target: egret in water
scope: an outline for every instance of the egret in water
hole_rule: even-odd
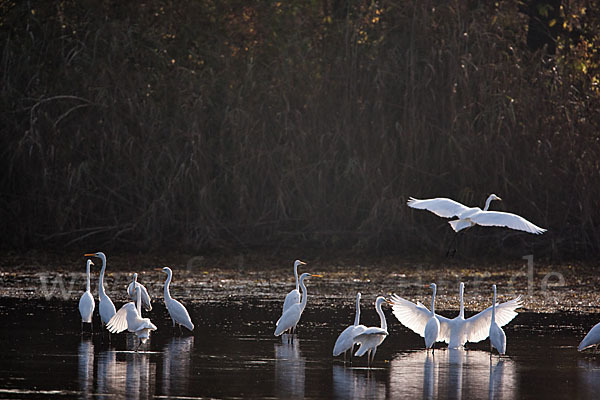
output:
[[[460,303],[459,315],[452,319],[447,318],[440,315],[436,315],[440,323],[440,329],[437,341],[447,342],[449,348],[462,348],[466,342],[479,342],[485,340],[489,335],[489,329],[491,321],[492,306],[469,318],[464,319],[464,306],[463,299],[464,285],[462,281],[459,287]],[[421,302],[413,303],[394,294],[391,298],[393,313],[400,323],[424,338],[426,324],[431,317],[431,313]],[[521,295],[514,299],[496,306],[495,315],[495,321],[500,326],[504,326],[518,315],[515,310],[522,306]]]
[[[346,359],[346,354],[350,349],[350,356],[352,356],[353,349],[355,344],[354,337],[364,332],[368,328],[365,326],[360,324],[360,305],[361,293],[357,293],[356,300],[356,312],[355,317],[354,324],[349,326],[340,334],[335,343],[333,351],[333,356],[337,356],[344,352],[344,362]]]
[[[276,323],[276,329],[274,333],[275,336],[279,336],[289,330],[294,330],[302,315],[307,303],[307,292],[304,280],[309,277],[321,277],[321,275],[315,275],[308,273],[303,273],[299,279],[299,284],[302,290],[302,301],[289,307],[282,315]]]
[[[172,278],[172,270],[168,267],[164,267],[162,270],[167,276],[164,286],[164,299],[165,305],[173,322],[173,329],[176,323],[180,326],[180,330],[182,325],[191,331],[194,329],[194,325],[191,320],[190,316],[186,308],[177,300],[171,297],[169,288]]]
[[[295,260],[294,265],[294,274],[295,278],[296,288],[289,292],[286,296],[283,306],[282,315],[285,313],[290,306],[300,303],[301,299],[301,295],[299,289],[298,265],[305,265],[305,262],[299,260]]]
[[[431,309],[431,316],[427,322],[425,327],[424,334],[426,349],[432,349],[433,352],[433,347],[439,335],[440,329],[440,322],[438,318],[435,313],[435,298],[437,289],[437,285],[435,283],[431,283],[429,287],[433,290],[432,294]]]
[[[380,318],[380,327],[369,327],[367,328],[359,334],[355,336],[353,340],[360,343],[360,348],[356,351],[355,356],[360,357],[366,353],[367,353],[368,364],[369,366],[374,359],[378,346],[384,341],[388,334],[386,318],[381,307],[383,303],[388,302],[383,296],[378,296],[375,302],[375,308]]]
[[[127,293],[134,302],[136,300],[134,287],[140,287],[141,291],[141,298],[143,307],[147,311],[151,311],[152,309],[151,303],[151,299],[146,288],[137,281],[138,274],[134,272],[133,278],[133,282],[130,283],[127,289]]]
[[[493,293],[493,301],[492,308],[491,321],[489,329],[490,347],[490,355],[491,357],[492,348],[496,348],[499,354],[501,355],[505,354],[506,348],[506,337],[504,332],[501,327],[497,324],[495,320],[496,308],[496,284],[492,285]]]
[[[112,301],[109,296],[105,293],[104,284],[104,278],[106,267],[106,255],[102,252],[98,252],[96,253],[89,253],[84,255],[87,257],[99,257],[102,261],[102,266],[99,279],[99,285],[98,289],[99,293],[99,312],[102,324],[105,325],[115,315],[116,311],[115,307]]]
[[[81,315],[82,320],[81,325],[81,329],[83,332],[83,323],[88,323],[91,325],[91,329],[93,332],[92,318],[95,307],[95,302],[93,296],[91,292],[90,283],[90,267],[94,263],[88,259],[86,263],[86,291],[82,295],[79,302],[79,311]]]
[[[578,347],[578,351],[582,351],[586,349],[600,344],[600,323],[598,323],[589,331],[581,342]]]
[[[157,327],[151,322],[149,318],[142,318],[141,303],[141,291],[139,287],[135,286],[136,298],[136,303],[132,302],[127,303],[121,307],[117,313],[111,318],[107,325],[107,329],[112,333],[119,333],[127,330],[133,333],[138,337],[139,341],[136,351],[142,343],[146,343],[150,336],[150,332],[157,330]]]

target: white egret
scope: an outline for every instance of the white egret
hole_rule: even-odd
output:
[[[582,351],[586,349],[600,344],[600,323],[598,323],[589,331],[581,342],[578,347],[578,351]]]
[[[81,329],[83,332],[83,323],[87,323],[92,324],[92,320],[93,312],[95,308],[95,302],[93,296],[91,292],[90,283],[90,267],[94,263],[88,259],[86,263],[86,290],[81,297],[79,303],[79,310],[82,320],[81,325]],[[93,325],[91,325],[92,329],[93,332]]]
[[[456,201],[446,198],[437,198],[420,200],[410,197],[407,203],[408,207],[427,210],[441,217],[448,218],[456,217],[459,218],[448,222],[456,233],[457,232],[475,225],[505,227],[534,234],[542,234],[547,230],[537,226],[518,215],[511,213],[495,211],[487,211],[492,200],[501,200],[501,198],[492,193],[487,199],[483,211],[478,207],[468,207]]]
[[[192,332],[194,328],[194,325],[191,320],[190,316],[186,308],[177,300],[171,297],[169,288],[172,278],[172,270],[168,267],[164,267],[162,270],[167,276],[164,286],[164,299],[165,305],[173,322],[173,329],[176,323],[181,327],[183,325]]]
[[[286,296],[283,306],[282,315],[292,305],[300,303],[301,299],[301,295],[299,289],[298,266],[307,264],[304,262],[299,260],[295,260],[294,265],[294,274],[295,278],[296,288],[289,292]]]
[[[279,336],[286,331],[295,329],[296,326],[299,321],[307,303],[307,292],[304,280],[308,277],[321,277],[321,275],[315,275],[308,273],[303,273],[299,279],[299,284],[302,290],[302,301],[289,307],[282,315],[276,323],[276,329],[274,333],[275,336]]]
[[[141,291],[139,287],[135,286],[136,298],[136,303],[132,302],[127,303],[121,307],[117,313],[111,318],[107,325],[107,329],[112,333],[119,333],[127,330],[134,333],[138,337],[139,341],[136,351],[142,343],[146,343],[150,336],[151,331],[157,330],[157,327],[151,322],[149,318],[142,318],[141,309]]]
[[[359,334],[355,336],[353,340],[360,343],[360,348],[356,351],[355,356],[360,357],[366,353],[367,353],[368,365],[374,360],[375,354],[379,345],[384,341],[388,334],[386,318],[381,307],[384,302],[390,302],[382,296],[378,296],[375,302],[375,308],[380,318],[380,327],[369,327]]]
[[[99,279],[99,285],[98,289],[99,295],[99,312],[101,319],[102,324],[107,324],[110,319],[115,315],[116,311],[115,307],[112,301],[109,296],[105,293],[104,284],[104,278],[106,267],[106,255],[102,252],[93,253],[85,254],[86,257],[99,257],[102,261],[102,266]]]
[[[495,320],[496,308],[496,284],[492,285],[493,293],[493,301],[492,308],[491,321],[489,329],[490,347],[490,355],[491,357],[492,348],[496,348],[499,354],[501,355],[505,354],[506,348],[506,337],[504,332],[501,327],[497,324]]]
[[[151,311],[152,309],[151,303],[151,299],[146,288],[137,281],[138,274],[134,273],[133,277],[133,281],[128,285],[127,292],[133,302],[136,300],[135,296],[134,285],[140,287],[141,291],[141,298],[143,307],[147,311]]]
[[[425,344],[427,349],[433,348],[434,345],[439,335],[440,329],[440,322],[435,313],[435,298],[437,289],[437,285],[435,283],[431,283],[429,287],[433,290],[432,294],[431,309],[431,316],[427,322],[425,327],[424,334]]]
[[[489,337],[489,327],[491,322],[492,306],[469,318],[465,319],[463,298],[464,284],[460,284],[460,311],[457,317],[450,319],[436,314],[441,326],[437,340],[448,343],[448,348],[462,348],[466,342],[481,342]],[[421,302],[413,303],[394,294],[391,298],[393,313],[399,322],[424,338],[425,327],[432,314]],[[497,305],[495,313],[495,321],[500,326],[504,326],[518,315],[515,310],[522,306],[521,295],[514,299]]]
[[[353,348],[355,343],[354,337],[364,332],[368,328],[365,326],[360,324],[360,305],[361,293],[357,293],[356,300],[356,312],[355,317],[354,324],[349,326],[340,334],[335,343],[333,351],[333,356],[337,356],[344,352],[344,362],[346,359],[346,354],[350,349],[350,356],[352,356]]]

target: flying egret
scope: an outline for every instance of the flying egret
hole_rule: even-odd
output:
[[[112,333],[119,333],[126,330],[135,333],[139,340],[138,346],[135,348],[136,352],[142,343],[146,343],[150,336],[150,332],[157,330],[157,327],[151,322],[149,318],[142,318],[141,309],[141,289],[137,286],[135,286],[136,298],[136,303],[132,302],[129,302],[122,306],[119,310],[110,320],[107,325],[107,329]]]
[[[496,348],[500,355],[504,355],[506,350],[506,337],[504,332],[501,327],[497,324],[495,320],[496,306],[496,284],[492,285],[493,293],[493,299],[491,319],[491,323],[489,328],[490,348],[490,355],[491,357],[492,348]]]
[[[469,318],[465,319],[463,298],[464,284],[460,284],[460,311],[458,316],[452,319],[436,314],[440,324],[440,331],[437,340],[448,343],[448,348],[462,348],[466,342],[481,342],[489,337],[489,327],[491,322],[492,306]],[[392,310],[399,322],[424,338],[425,327],[432,314],[421,302],[413,303],[394,294],[391,298],[393,304]],[[495,320],[499,326],[504,326],[518,315],[515,310],[523,305],[519,294],[515,299],[496,305]]]
[[[95,307],[95,303],[90,287],[90,267],[94,263],[88,259],[86,263],[86,291],[82,295],[79,302],[79,311],[81,315],[82,322],[81,323],[81,329],[83,332],[83,323],[88,323],[91,325],[91,329],[93,332],[92,318]]]
[[[433,290],[432,294],[431,307],[431,316],[427,322],[425,327],[424,334],[426,349],[430,349],[431,347],[433,353],[433,347],[439,335],[440,329],[440,322],[435,313],[435,298],[437,290],[437,286],[435,283],[431,283],[429,287]]]
[[[335,343],[333,351],[333,356],[337,356],[344,352],[344,362],[346,359],[346,354],[350,349],[350,356],[352,356],[353,348],[355,343],[354,337],[364,332],[368,328],[365,326],[360,324],[360,305],[361,293],[357,293],[356,300],[356,312],[355,317],[354,324],[349,326],[340,334]]]
[[[147,311],[151,311],[152,309],[151,303],[151,299],[146,288],[137,281],[138,274],[134,273],[133,277],[133,281],[128,285],[127,292],[133,302],[136,300],[134,286],[139,286],[141,290],[141,298],[143,307]]]
[[[104,278],[106,267],[106,255],[102,252],[95,253],[89,253],[84,255],[87,257],[99,257],[102,261],[102,266],[99,279],[99,285],[98,289],[99,293],[99,312],[101,319],[102,324],[107,324],[110,319],[115,315],[116,311],[115,307],[109,296],[105,293],[104,284]]]
[[[172,271],[169,267],[165,267],[161,269],[167,276],[164,286],[164,299],[165,305],[173,322],[173,329],[176,323],[180,326],[180,330],[182,325],[191,331],[193,331],[194,327],[188,312],[186,308],[177,300],[171,297],[169,288],[172,278]]]
[[[586,349],[600,344],[600,323],[598,323],[589,331],[581,342],[578,347],[578,351],[582,351]]]
[[[295,329],[296,326],[299,321],[307,303],[307,292],[304,280],[308,277],[321,277],[321,275],[315,275],[308,273],[303,273],[299,279],[299,284],[302,290],[302,301],[289,307],[282,315],[276,323],[276,329],[274,333],[275,336],[279,336],[286,331]]]
[[[282,315],[285,313],[290,306],[300,303],[301,299],[301,295],[299,289],[298,266],[301,265],[306,265],[306,263],[299,260],[295,260],[294,265],[294,273],[296,285],[296,288],[289,292],[286,296],[283,306]]]
[[[384,302],[390,302],[382,296],[378,296],[375,302],[375,308],[380,318],[380,327],[369,327],[359,334],[355,336],[353,340],[360,343],[360,348],[356,351],[355,356],[360,357],[366,353],[367,353],[368,364],[369,366],[374,359],[377,348],[385,339],[388,335],[386,318],[381,307]]]

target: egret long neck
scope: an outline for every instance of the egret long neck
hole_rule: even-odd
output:
[[[169,300],[171,299],[169,286],[172,278],[172,273],[169,271],[167,274],[167,278],[165,282],[164,289],[164,296],[165,300]]]
[[[301,304],[301,308],[303,311],[307,303],[307,291],[306,287],[304,283],[304,278],[301,278],[299,282],[299,284],[302,290],[302,297]]]
[[[494,322],[495,322],[495,317],[496,299],[496,288],[494,285],[493,290],[493,297],[492,314],[491,321]]]
[[[493,197],[490,195],[487,199],[483,211],[487,211],[488,210],[492,200],[493,200]]]
[[[435,285],[433,288],[432,300],[431,305],[431,310],[432,314],[435,314],[435,308],[434,310],[435,302],[435,298],[437,289]]]
[[[139,287],[135,286],[134,285],[134,289],[136,293],[136,306],[138,315],[141,317],[141,290]]]
[[[356,311],[354,324],[355,326],[359,325],[360,317],[360,298],[361,297],[357,296],[356,303]]]
[[[464,286],[461,282],[460,289],[459,298],[460,306],[459,317],[464,319],[464,303],[463,299],[464,293]]]
[[[99,293],[99,297],[101,297],[105,296],[104,283],[104,276],[106,268],[106,259],[105,257],[101,257],[102,261],[102,266],[99,279],[99,289],[98,287]]]
[[[298,263],[295,263],[294,266],[294,273],[296,286],[296,290],[299,291],[299,286],[298,269]]]
[[[382,304],[381,302],[377,302],[376,305],[376,310],[380,318],[381,323],[380,328],[387,331],[387,324],[386,320],[385,315],[382,310],[381,305]]]
[[[90,264],[89,259],[86,265],[86,291],[90,292],[91,287],[90,282]]]

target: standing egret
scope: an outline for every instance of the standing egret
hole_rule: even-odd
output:
[[[384,302],[390,302],[382,296],[378,296],[375,302],[375,308],[380,318],[380,327],[369,327],[359,334],[355,336],[353,340],[356,342],[360,342],[360,348],[356,351],[355,356],[360,357],[366,353],[367,353],[368,367],[374,359],[377,348],[385,339],[388,335],[386,318],[381,307]]]
[[[425,327],[424,334],[426,349],[430,349],[431,347],[433,353],[433,347],[439,335],[440,329],[440,322],[435,313],[435,298],[437,289],[437,285],[435,283],[431,283],[429,287],[433,290],[432,294],[431,309],[431,316],[427,322]]]
[[[600,323],[598,323],[589,331],[581,342],[578,347],[578,351],[582,351],[590,347],[597,346],[600,342]]]
[[[128,285],[127,292],[133,302],[136,300],[135,296],[134,286],[138,287],[139,286],[141,290],[141,298],[143,307],[147,311],[151,311],[152,309],[151,303],[151,299],[146,288],[137,281],[138,274],[134,273],[133,277],[133,281]]]
[[[112,333],[119,333],[125,330],[135,333],[139,340],[138,346],[135,348],[136,352],[142,343],[146,343],[150,336],[151,331],[157,330],[157,327],[151,322],[149,318],[142,318],[141,309],[141,289],[137,286],[135,286],[136,298],[136,303],[132,302],[127,303],[121,307],[117,313],[111,318],[107,325],[107,329]]]
[[[307,303],[307,290],[304,281],[307,277],[321,277],[321,275],[315,275],[308,273],[303,273],[299,279],[299,284],[302,290],[302,301],[289,307],[282,315],[276,323],[276,329],[274,333],[275,336],[279,336],[288,330],[293,330],[299,321]]]
[[[440,331],[437,340],[447,342],[449,348],[462,348],[466,342],[479,342],[488,338],[492,311],[492,306],[469,318],[465,319],[463,297],[464,285],[461,281],[459,292],[460,298],[460,308],[459,315],[452,319],[447,318],[440,315],[436,315],[440,323]],[[426,324],[431,317],[431,313],[421,302],[413,303],[394,294],[391,299],[393,313],[400,323],[419,335],[424,337]],[[504,326],[518,315],[515,310],[522,306],[521,295],[514,299],[503,303],[496,306],[495,322],[500,326]]]
[[[102,324],[107,324],[110,319],[115,315],[116,311],[115,307],[109,296],[105,293],[104,286],[104,278],[106,267],[106,255],[102,252],[95,253],[89,253],[84,255],[87,257],[99,257],[102,261],[102,266],[99,279],[99,285],[98,289],[99,293],[99,312],[101,319]]]
[[[186,308],[180,302],[175,299],[171,297],[169,288],[172,278],[172,271],[169,267],[165,267],[161,270],[168,275],[167,276],[164,286],[164,299],[165,305],[173,322],[173,329],[176,323],[180,325],[180,330],[182,325],[191,331],[193,331],[194,327],[188,312]]]
[[[301,265],[306,265],[306,263],[297,259],[294,263],[294,274],[295,278],[296,288],[289,292],[286,296],[283,306],[282,315],[285,313],[290,306],[300,303],[301,299],[301,295],[299,289],[298,266]]]
[[[492,285],[493,293],[493,301],[492,308],[491,321],[489,329],[490,347],[490,355],[491,357],[492,348],[496,348],[500,355],[504,355],[506,350],[506,337],[504,332],[501,327],[497,324],[495,320],[496,308],[496,284]]]
[[[95,307],[95,303],[90,287],[90,267],[94,263],[88,259],[86,263],[86,290],[81,297],[79,303],[79,311],[81,315],[82,322],[81,323],[81,329],[83,332],[83,323],[89,323],[91,326],[91,331],[93,331],[92,318]]]
[[[340,334],[335,343],[333,351],[333,356],[337,356],[344,352],[344,362],[346,359],[346,354],[350,349],[350,356],[352,356],[353,348],[355,343],[354,337],[364,332],[368,327],[359,324],[360,320],[360,305],[361,293],[357,293],[356,300],[356,312],[355,317],[354,324],[349,326]]]

